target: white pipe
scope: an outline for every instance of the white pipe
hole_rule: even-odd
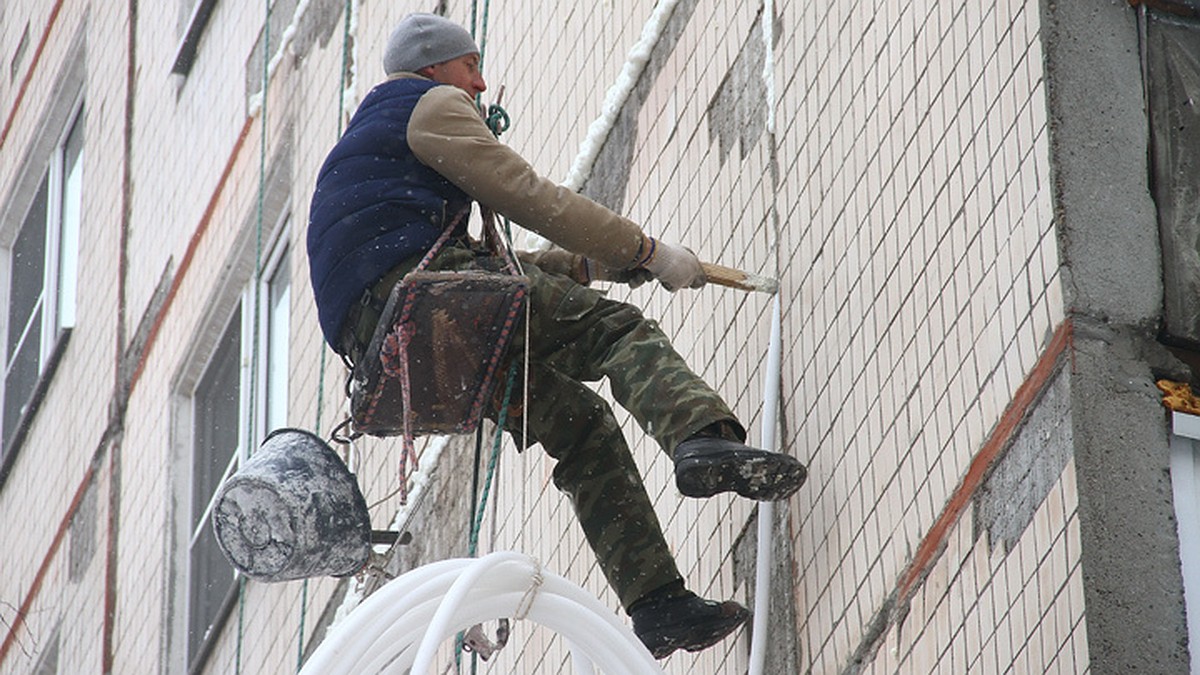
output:
[[[514,553],[506,554],[491,557],[488,564],[478,564],[467,567],[454,581],[442,598],[420,644],[413,666],[414,673],[422,673],[430,666],[443,633],[450,634],[446,629],[466,597],[480,585],[481,578],[485,573],[493,572],[513,559],[524,564],[528,559]],[[531,576],[532,585],[528,592],[538,592],[542,583],[538,567]]]
[[[762,675],[765,663],[769,624],[774,514],[775,506],[773,502],[759,502],[758,509],[754,612],[748,675]],[[777,291],[773,299],[771,328],[763,393],[762,449],[776,451],[776,435],[781,379],[781,301]],[[775,144],[775,118],[776,96],[774,70],[775,66],[774,39],[774,0],[764,0],[761,24],[761,31],[765,54],[762,75],[766,89],[767,107],[766,127],[768,142]],[[772,248],[778,249],[779,232],[773,232]],[[775,207],[772,201],[772,216]],[[781,277],[777,270],[776,278]]]
[[[592,662],[587,657],[582,654],[582,650],[576,645],[568,640],[568,646],[571,656],[573,673],[576,675],[595,675],[595,671]]]
[[[586,591],[563,578],[543,570],[531,557],[509,552],[497,552],[479,559],[458,559],[442,561],[418,568],[392,581],[369,597],[333,630],[305,664],[302,674],[345,675],[368,673],[428,673],[435,650],[457,632],[474,624],[501,617],[514,617],[525,611],[525,617],[562,635],[570,647],[575,670],[582,675],[594,674],[593,663],[608,673],[661,675],[661,668],[628,627],[600,601]]]
[[[756,575],[755,580],[755,593],[750,660],[748,675],[759,675],[763,672],[769,619],[774,511],[774,502],[759,502],[758,506]],[[781,368],[781,302],[778,294],[773,297],[772,317],[763,400],[763,419],[761,441],[762,448],[769,451],[776,451],[776,434]]]

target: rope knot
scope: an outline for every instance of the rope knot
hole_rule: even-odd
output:
[[[533,604],[540,589],[544,582],[540,562],[534,560],[535,568],[530,580],[531,584],[521,599],[517,606],[514,619],[518,620],[522,620],[526,618]]]
[[[387,334],[380,348],[380,358],[383,375],[392,378],[400,378],[406,371],[404,360],[407,354],[408,335],[404,324],[399,324]]]
[[[486,123],[490,131],[498,138],[503,132],[508,130],[511,124],[511,119],[506,110],[497,103],[489,104],[486,119]]]

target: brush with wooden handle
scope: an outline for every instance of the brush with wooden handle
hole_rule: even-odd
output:
[[[772,278],[748,273],[734,268],[727,267],[713,263],[702,262],[701,265],[706,275],[707,282],[747,291],[758,291],[773,294],[778,291],[778,281]]]

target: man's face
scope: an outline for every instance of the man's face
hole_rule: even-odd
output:
[[[428,77],[438,82],[455,86],[463,90],[473,97],[485,91],[487,87],[479,68],[481,57],[477,54],[468,54],[451,60],[430,66],[424,70],[428,72]]]

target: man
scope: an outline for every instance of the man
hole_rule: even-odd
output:
[[[461,270],[488,266],[487,253],[474,249],[461,216],[474,200],[554,242],[560,249],[523,256],[530,285],[529,392],[525,420],[509,420],[508,427],[520,445],[538,441],[555,460],[554,483],[569,496],[601,567],[632,619],[634,630],[654,656],[661,659],[677,649],[696,651],[716,643],[746,621],[750,612],[736,603],[704,600],[687,590],[668,547],[630,451],[608,404],[583,383],[608,377],[614,397],[673,458],[678,489],[686,496],[705,497],[729,490],[755,500],[785,499],[802,485],[807,471],[797,459],[744,446],[745,431],[725,403],[687,367],[658,327],[631,305],[610,300],[585,285],[593,279],[634,282],[650,275],[670,290],[704,285],[706,276],[692,251],[648,237],[635,223],[538,175],[520,156],[493,138],[473,100],[486,89],[477,46],[465,29],[435,14],[413,14],[402,20],[390,37],[383,61],[388,78],[368,94],[320,171],[309,215],[308,252],[320,323],[328,344],[353,360],[360,359],[378,320],[379,307],[393,285],[423,257],[446,227],[454,226],[450,241],[429,264],[430,270]],[[524,344],[512,351],[518,364]],[[530,438],[519,437],[524,421]]]

